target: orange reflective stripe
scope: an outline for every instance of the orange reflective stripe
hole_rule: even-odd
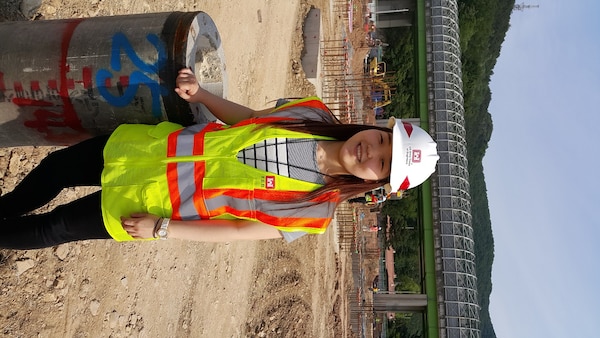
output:
[[[331,202],[336,203],[340,202],[339,193],[339,191],[335,190],[337,191],[331,191],[321,195],[311,200],[313,202],[319,203],[324,202]]]
[[[315,97],[310,97],[312,98],[309,98],[293,101],[287,104],[285,104],[279,107],[277,107],[275,111],[283,108],[296,107],[308,107],[320,109],[325,111],[330,112],[330,109],[320,100]]]
[[[196,189],[193,196],[193,201],[195,208],[197,212],[200,217],[208,217],[210,214],[205,205],[204,200],[204,192],[201,184],[196,184]],[[206,165],[204,161],[196,162],[194,168],[195,182],[202,182],[202,179],[205,175]]]
[[[283,191],[275,190],[255,189],[254,192],[256,198],[265,200],[274,201],[279,201],[292,200],[297,199],[307,194],[307,192],[297,191]],[[339,193],[336,191],[331,191],[329,192],[308,201],[317,203],[324,202],[339,202]]]
[[[217,197],[224,195],[231,197],[238,198],[246,198],[248,195],[248,190],[244,189],[205,189],[203,190],[205,199],[209,199]]]
[[[206,133],[218,130],[223,129],[223,124],[212,122],[207,124],[205,128],[204,128],[199,132],[194,135],[194,139],[193,150],[192,155],[200,155],[204,154],[204,140]]]
[[[176,219],[181,219],[180,211],[181,199],[179,194],[178,179],[177,167],[177,163],[167,163],[167,179],[169,191],[172,207],[172,214],[171,218]],[[183,129],[172,133],[168,135],[167,142],[167,157],[172,157],[176,156],[177,148],[177,139],[179,135]]]
[[[264,223],[269,224],[273,224],[277,226],[285,227],[289,227],[293,225],[294,228],[304,228],[323,229],[329,224],[330,218],[307,218],[277,217],[258,211],[256,213],[256,219]]]
[[[217,215],[230,214],[239,217],[248,219],[252,219],[254,218],[253,211],[251,210],[239,210],[227,205],[225,205],[210,211],[215,215]]]
[[[212,211],[219,216],[227,213],[241,218],[252,219],[256,219],[261,222],[272,225],[276,224],[285,228],[285,224],[291,225],[295,228],[303,228],[324,229],[329,223],[331,218],[304,218],[282,217],[277,217],[258,211],[255,212],[251,210],[238,210],[228,206],[223,206]]]
[[[318,100],[310,100],[306,101],[300,102],[294,105],[295,106],[299,106],[316,108],[321,109],[327,111],[329,111],[329,109],[322,101]]]
[[[264,200],[273,201],[281,201],[292,200],[297,199],[307,194],[306,192],[298,191],[287,191],[268,189],[270,190],[260,189],[255,189],[254,192],[255,198]]]
[[[200,155],[204,154],[204,141],[205,133],[206,132],[202,131],[194,135],[193,142],[193,147],[192,154],[195,155]]]
[[[258,117],[245,120],[239,122],[232,126],[233,127],[237,127],[246,126],[252,124],[265,124],[270,123],[287,120],[295,120],[294,118],[286,117],[280,117],[267,116],[263,117]]]
[[[167,157],[172,157],[176,156],[177,146],[177,139],[179,135],[183,129],[177,131],[170,134],[169,134],[167,142]]]
[[[169,192],[170,197],[172,206],[172,214],[171,218],[176,219],[181,219],[180,210],[181,201],[180,197],[177,176],[177,163],[167,163],[167,177]]]

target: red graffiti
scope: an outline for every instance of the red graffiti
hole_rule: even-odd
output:
[[[17,105],[20,106],[42,106],[42,107],[52,106],[55,105],[51,102],[40,100],[31,99],[23,98],[13,98],[12,102]]]
[[[23,86],[21,82],[17,81],[15,81],[13,85],[14,90],[17,94],[19,97],[23,95]]]
[[[12,102],[21,107],[41,107],[33,112],[33,120],[28,120],[24,122],[25,126],[36,130],[41,133],[45,134],[45,138],[49,141],[63,143],[67,141],[80,140],[88,137],[83,128],[72,103],[69,96],[69,90],[75,89],[75,80],[68,77],[70,67],[67,60],[69,47],[71,40],[76,28],[83,19],[76,19],[70,21],[66,26],[62,37],[60,49],[61,51],[58,67],[59,71],[59,80],[53,79],[47,81],[48,90],[56,92],[56,96],[49,96],[47,101],[35,95],[41,91],[39,81],[31,81],[30,85],[31,91],[31,97],[27,99],[27,93],[23,90],[23,85],[19,82],[14,82],[14,88],[16,95],[12,98]],[[92,73],[91,68],[87,67],[83,69],[83,83],[85,88],[92,88]],[[67,131],[56,132],[50,128],[69,128],[77,132],[76,135]],[[54,98],[61,100],[60,104],[50,101]],[[0,77],[0,88],[4,87],[3,81],[3,77]]]
[[[60,86],[59,93],[63,100],[64,108],[63,107],[64,121],[70,125],[76,125],[78,130],[82,130],[81,125],[69,96],[68,90],[74,88],[72,80],[67,78],[67,74],[70,70],[67,60],[69,47],[70,42],[76,28],[83,19],[76,19],[71,21],[64,33],[61,45],[61,56],[59,61],[60,77]],[[70,87],[71,84],[73,87]]]
[[[39,91],[40,89],[39,81],[31,81],[30,86],[31,86],[31,90],[34,91]]]
[[[48,108],[36,109],[33,114],[36,120],[31,120],[25,121],[25,126],[36,129],[40,132],[46,133],[50,133],[49,127],[70,127],[74,129],[79,128],[78,124],[70,124],[71,121],[64,118],[64,113],[49,110]],[[55,106],[53,102],[23,98],[13,98],[12,102],[17,105],[23,107],[51,107]]]
[[[54,90],[58,90],[58,88],[57,81],[53,79],[49,80],[48,81],[48,85],[49,89]]]
[[[91,67],[84,67],[82,70],[83,85],[85,89],[91,89],[93,86],[92,70]]]
[[[120,84],[124,87],[127,87],[129,84],[129,76],[120,76],[119,79]]]
[[[73,144],[89,137],[88,133],[84,133],[79,124],[72,125],[69,120],[65,119],[63,113],[50,110],[52,108],[41,108],[33,111],[34,120],[28,120],[24,122],[24,125],[29,128],[36,129],[37,131],[46,135],[45,137],[48,141],[59,144]],[[12,102],[21,107],[51,107],[55,106],[54,103],[48,101],[22,98],[13,98]],[[58,133],[52,132],[51,127],[63,128],[67,127],[79,131],[76,134],[67,132]]]

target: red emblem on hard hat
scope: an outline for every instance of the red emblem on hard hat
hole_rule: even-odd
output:
[[[403,122],[403,124],[404,128],[407,133],[408,137],[410,137],[413,131],[413,125],[409,123],[405,122]]]
[[[410,182],[408,176],[406,176],[406,177],[402,183],[401,184],[398,190],[401,191],[403,191],[408,190],[410,186]]]
[[[412,161],[413,163],[417,163],[421,162],[421,150],[419,149],[413,149],[412,152]]]

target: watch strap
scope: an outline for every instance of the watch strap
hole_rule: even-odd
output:
[[[168,227],[170,222],[170,218],[162,218],[161,224],[160,227],[157,232],[157,237],[162,240],[166,240],[168,237]]]

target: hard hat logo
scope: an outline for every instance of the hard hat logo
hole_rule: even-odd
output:
[[[394,119],[389,122],[393,132],[392,163],[390,180],[390,184],[392,191],[406,190],[419,185],[425,181],[435,170],[436,164],[439,158],[437,151],[437,145],[426,131],[419,127],[399,120]]]
[[[412,162],[415,163],[420,163],[421,161],[421,151],[420,149],[416,149],[412,151]]]
[[[421,159],[421,150],[419,149],[413,149],[410,145],[408,146],[407,146],[404,152],[405,159],[405,163],[406,167],[410,167],[414,164],[420,163]]]

